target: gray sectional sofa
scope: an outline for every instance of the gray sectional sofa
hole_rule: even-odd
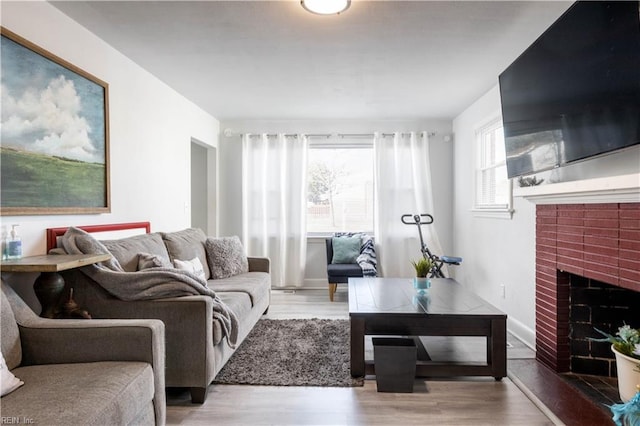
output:
[[[156,256],[164,263],[198,258],[203,267],[208,286],[233,312],[238,320],[236,346],[232,346],[224,335],[224,324],[213,318],[213,299],[206,295],[193,295],[146,300],[126,301],[116,298],[80,269],[63,272],[67,287],[73,287],[75,301],[89,312],[92,318],[150,318],[162,320],[165,325],[166,347],[166,372],[165,383],[167,387],[190,387],[192,402],[201,404],[205,400],[208,387],[238,346],[245,338],[269,306],[271,285],[269,272],[270,264],[268,258],[248,258],[248,271],[220,279],[212,279],[212,270],[209,266],[212,253],[205,246],[208,238],[201,229],[191,228],[171,233],[157,232],[101,242],[127,272],[136,272],[142,254]]]
[[[164,375],[164,324],[156,320],[57,320],[40,318],[20,298],[9,285],[2,283],[0,293],[2,354],[6,364],[2,366],[3,394],[7,385],[9,393],[1,397],[1,424],[26,424],[55,426],[84,425],[164,425],[166,414]]]

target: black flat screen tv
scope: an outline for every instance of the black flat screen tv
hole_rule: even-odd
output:
[[[508,174],[509,178],[539,172],[631,146],[640,143],[640,1],[607,2],[593,1],[577,1],[499,76],[499,80]]]

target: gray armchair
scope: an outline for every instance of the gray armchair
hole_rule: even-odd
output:
[[[164,324],[158,320],[53,320],[38,317],[7,284],[1,283],[0,305],[2,342],[2,354],[11,372],[25,384],[2,398],[2,418],[15,418],[43,425],[100,425],[109,424],[164,425],[166,418],[164,371],[165,365]]]

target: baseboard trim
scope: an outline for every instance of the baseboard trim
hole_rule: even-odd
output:
[[[507,320],[507,325],[508,331],[516,337],[531,349],[535,351],[535,331],[525,325],[519,321],[509,317]]]

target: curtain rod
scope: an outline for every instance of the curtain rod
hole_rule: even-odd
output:
[[[319,134],[304,134],[308,137],[313,138],[329,138],[335,135],[340,138],[369,138],[374,136],[374,133],[338,133],[334,134],[328,133],[321,133]],[[387,137],[394,136],[396,133],[381,133],[382,137]],[[299,135],[299,133],[287,133],[283,135],[286,137],[291,137]],[[240,133],[252,136],[261,136],[261,133]],[[429,132],[423,132],[430,136],[435,136],[437,133],[433,131]],[[276,136],[279,134],[271,133],[267,133],[266,136]],[[410,135],[410,132],[400,132],[401,135]],[[226,136],[231,136],[226,133],[225,133]]]

